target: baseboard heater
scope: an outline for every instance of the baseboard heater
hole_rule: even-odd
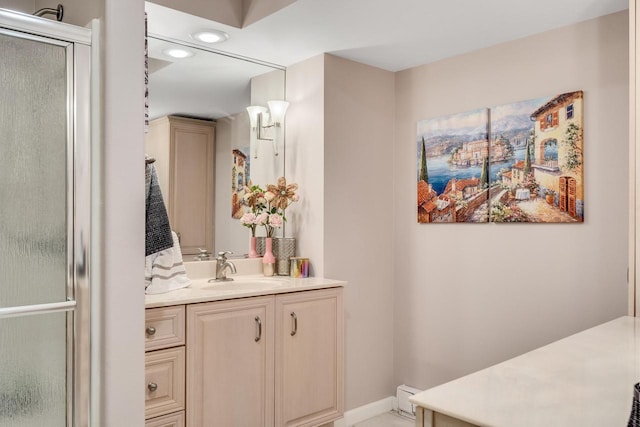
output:
[[[422,390],[417,389],[403,384],[397,387],[398,413],[403,416],[410,418],[415,419],[416,415],[415,409],[415,405],[409,401],[409,397],[413,395],[422,391]]]

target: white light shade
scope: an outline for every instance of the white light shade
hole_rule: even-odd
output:
[[[229,37],[228,33],[218,30],[203,30],[190,34],[193,39],[207,43],[218,43],[226,41]]]
[[[258,124],[258,117],[260,113],[265,113],[267,110],[267,108],[260,106],[250,106],[246,108],[249,115],[251,128],[256,128]]]
[[[272,101],[268,101],[269,108],[271,117],[273,123],[282,123],[287,109],[289,105],[288,101],[278,100],[274,100]]]
[[[166,49],[162,51],[164,54],[169,56],[173,58],[181,59],[193,56],[195,54],[194,53],[183,49],[175,48],[169,48],[171,49]]]

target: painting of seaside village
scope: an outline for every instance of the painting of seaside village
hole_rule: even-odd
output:
[[[583,160],[583,91],[576,91],[563,94],[470,111],[453,115],[419,121],[417,127],[417,210],[419,223],[484,223],[488,222],[509,223],[580,223],[584,220]]]
[[[232,196],[231,205],[232,209],[231,210],[232,218],[236,219],[240,219],[244,213],[242,202],[245,192],[245,188],[251,185],[250,170],[250,164],[249,147],[244,147],[240,149],[232,149],[232,165],[231,169],[232,173],[232,185],[231,192]]]

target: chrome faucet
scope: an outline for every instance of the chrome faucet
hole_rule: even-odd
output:
[[[195,259],[193,260],[200,261],[205,261],[210,260],[210,257],[211,253],[209,253],[207,249],[203,249],[199,248],[199,254],[193,258]]]
[[[225,251],[223,252],[219,252],[216,258],[216,275],[215,279],[211,279],[207,282],[233,281],[233,278],[226,278],[227,267],[233,275],[237,272],[234,264],[226,258],[227,254],[233,254],[229,251]]]

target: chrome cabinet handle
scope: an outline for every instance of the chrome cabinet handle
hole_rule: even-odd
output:
[[[150,392],[153,392],[157,390],[158,386],[156,383],[150,382],[147,387]]]
[[[256,342],[260,341],[262,334],[262,325],[261,320],[259,316],[256,316],[255,319],[256,324],[257,322],[258,330],[258,334],[255,338],[255,342]]]
[[[297,316],[295,313],[296,312],[291,312],[290,315],[293,320],[293,328],[291,332],[291,336],[293,336],[297,334],[298,325]]]
[[[156,328],[152,326],[148,326],[146,330],[146,334],[149,336],[151,336],[155,335],[156,332]]]

